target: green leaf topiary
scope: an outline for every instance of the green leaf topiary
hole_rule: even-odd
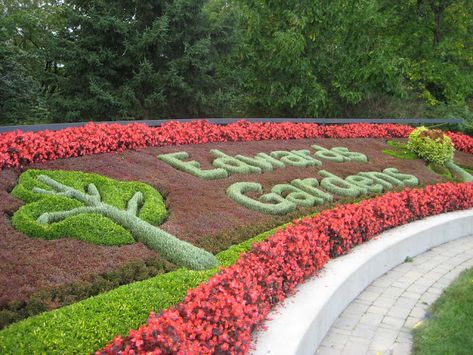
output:
[[[164,221],[166,210],[161,195],[152,187],[143,183],[118,181],[94,174],[71,171],[28,170],[20,176],[19,183],[11,193],[28,203],[19,209],[12,218],[12,225],[29,236],[50,239],[68,236],[97,244],[116,245],[133,243],[135,239],[141,242],[173,263],[193,269],[207,269],[217,266],[218,262],[212,254],[189,243],[182,241],[156,226]]]

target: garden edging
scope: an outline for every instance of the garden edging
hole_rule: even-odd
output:
[[[348,304],[373,281],[386,272],[404,261],[406,257],[413,257],[433,247],[468,235],[473,233],[473,209],[463,211],[457,211],[431,217],[392,229],[382,233],[376,238],[354,248],[349,254],[330,260],[321,271],[319,276],[313,277],[297,288],[296,294],[288,298],[278,307],[269,314],[268,321],[264,323],[265,330],[258,333],[253,339],[252,354],[313,354],[329,329]]]

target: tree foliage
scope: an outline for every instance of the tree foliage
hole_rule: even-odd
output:
[[[60,121],[226,116],[292,116],[419,115],[445,117],[459,116],[473,119],[473,3],[469,0],[358,0],[328,0],[288,2],[277,0],[164,0],[160,1],[104,0],[4,0],[0,6],[0,122]]]
[[[61,96],[57,103],[59,111],[69,120],[91,117],[98,119],[111,119],[117,117],[128,117],[141,118],[153,115],[176,117],[186,115],[198,115],[206,112],[206,96],[216,88],[213,78],[218,51],[215,47],[207,21],[202,11],[204,0],[144,1],[137,2],[128,0],[114,1],[105,0],[91,1],[72,0],[67,8],[67,27],[69,31],[63,39],[64,52],[61,61],[64,65],[64,79],[59,82]]]
[[[259,108],[264,115],[278,115],[313,116],[336,113],[337,109],[344,105],[357,104],[373,95],[384,93],[393,94],[401,94],[403,59],[396,56],[396,44],[383,35],[390,19],[383,15],[376,0],[351,1],[347,0],[294,2],[288,5],[285,1],[243,1],[243,20],[248,26],[244,39],[243,47],[244,67],[247,71],[245,83],[249,107],[253,109]]]
[[[435,105],[440,103],[463,104],[473,96],[473,2],[466,0],[411,0],[397,2],[385,1],[386,10],[392,14],[389,35],[398,39],[401,44],[398,54],[404,56],[409,62],[406,77],[419,95],[429,103]]]
[[[26,1],[12,0],[6,0],[0,4],[0,57],[0,124],[5,122],[16,123],[26,123],[37,120],[47,121],[50,117],[46,100],[52,83],[55,41],[57,32],[62,26],[62,20],[61,9],[58,5],[60,1],[48,1],[30,0]]]

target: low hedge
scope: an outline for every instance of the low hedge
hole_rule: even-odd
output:
[[[37,315],[13,324],[0,331],[0,353],[28,353],[67,354],[92,352],[101,346],[105,345],[108,340],[118,334],[126,334],[130,328],[137,327],[147,319],[150,309],[158,312],[180,302],[185,296],[188,290],[193,288],[204,282],[219,270],[194,271],[185,269],[178,270],[159,275],[150,279],[126,285],[59,309]],[[222,266],[230,266],[237,260],[241,253],[248,251],[254,243],[264,240],[274,233],[274,229],[232,247],[216,255]]]
[[[145,280],[163,273],[176,269],[175,265],[168,262],[157,256],[150,259],[134,261],[118,269],[102,274],[93,276],[86,281],[76,282],[40,290],[31,295],[27,300],[21,301],[13,301],[7,304],[0,305],[0,329],[4,328],[8,325],[43,312],[69,305],[90,297],[109,291],[118,287],[132,282]]]

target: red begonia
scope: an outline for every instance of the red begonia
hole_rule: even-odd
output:
[[[393,138],[407,137],[413,128],[405,125],[389,124],[366,124],[322,125],[303,123],[252,123],[245,121],[240,121],[227,125],[221,125],[211,124],[207,121],[196,121],[188,123],[181,123],[173,120],[158,127],[150,127],[144,124],[134,123],[128,125],[112,124],[98,124],[90,123],[82,127],[70,128],[57,131],[23,132],[19,131],[0,134],[0,168],[17,167],[31,163],[101,153],[122,151],[128,149],[137,149],[153,146],[161,146],[185,144],[198,144],[212,142],[243,141],[309,138],[362,138],[366,137]],[[458,133],[448,132],[457,150],[473,153],[473,138]]]

